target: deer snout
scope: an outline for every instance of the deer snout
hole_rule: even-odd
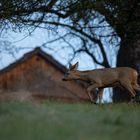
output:
[[[66,78],[65,79],[63,76],[62,81],[67,81]]]
[[[62,78],[62,81],[68,81],[67,76],[63,75],[65,76]]]
[[[69,74],[65,73],[62,79],[62,81],[68,81],[68,75]]]

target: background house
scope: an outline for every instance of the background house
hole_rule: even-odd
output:
[[[84,88],[79,84],[73,81],[74,82],[64,82],[61,80],[66,70],[67,69],[55,60],[51,56],[47,54],[39,48],[37,48],[32,51],[26,54],[20,59],[19,60],[0,71],[0,89],[1,93],[0,94],[2,98],[8,98],[12,96],[20,96],[20,98],[24,98],[24,97],[28,98],[37,99],[53,99],[60,100],[75,101],[88,100],[86,89]]]

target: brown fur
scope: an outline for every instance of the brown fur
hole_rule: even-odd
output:
[[[67,81],[72,80],[82,80],[88,82],[90,85],[87,89],[90,100],[93,101],[91,94],[92,91],[98,89],[98,93],[99,101],[100,103],[102,98],[103,93],[103,89],[107,87],[115,87],[117,86],[122,87],[129,91],[131,97],[135,97],[136,93],[136,91],[140,91],[140,87],[137,82],[137,80],[138,74],[136,70],[129,67],[128,67],[108,68],[91,70],[92,71],[79,71],[77,70],[78,64],[77,62],[76,64],[70,67],[70,68],[64,77],[63,80]]]

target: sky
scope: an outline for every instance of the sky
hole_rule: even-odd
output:
[[[5,35],[6,36],[1,37],[1,40],[7,40],[11,42],[13,47],[14,45],[15,47],[14,56],[8,53],[3,53],[1,50],[0,60],[1,58],[0,65],[0,69],[2,69],[15,61],[21,58],[23,55],[24,54],[32,50],[36,47],[39,47],[44,43],[48,41],[53,38],[55,38],[55,33],[54,35],[52,34],[49,36],[47,31],[40,29],[36,29],[30,36],[27,32],[20,33],[10,32]],[[51,55],[59,62],[67,67],[68,67],[68,61],[71,54],[71,50],[64,46],[67,45],[61,41],[62,42],[58,42],[50,44],[48,46],[54,49],[42,48],[42,50]],[[97,68],[99,68],[101,67],[93,63],[91,58],[88,56],[84,54],[79,54],[72,62],[72,63],[76,63],[78,60],[79,64],[79,70],[89,70]],[[115,67],[116,59],[115,60],[116,51],[118,51],[114,49],[114,50],[107,46],[109,44],[106,44],[106,45],[108,49],[107,51],[110,62],[110,65],[111,63],[112,67]],[[111,89],[105,89],[105,91],[103,97],[103,102],[112,102],[111,95],[109,91],[113,90]],[[75,39],[71,40],[76,43],[77,40],[73,40]],[[76,44],[79,45],[81,44]],[[19,49],[22,48],[24,49]]]
[[[15,52],[14,53],[15,57],[8,53],[1,53],[0,69],[1,69],[7,66],[14,61],[15,61],[21,57],[22,57],[23,54],[32,50],[36,47],[41,47],[42,44],[49,40],[50,40],[50,38],[47,33],[44,30],[38,29],[36,31],[32,33],[33,34],[29,36],[28,34],[24,33],[18,33],[10,32],[7,39],[7,37],[4,37],[13,44],[11,45],[14,46],[17,48]],[[61,44],[57,42],[53,44],[48,45],[50,46],[54,49],[50,49],[42,47],[42,51],[43,50],[54,57],[54,58],[62,64],[68,67],[68,62],[70,53],[70,49],[68,52],[68,49],[64,47],[65,45],[65,44],[61,42]],[[84,57],[79,55],[72,63],[76,63],[78,60],[80,64],[79,68],[83,70],[86,69],[91,69],[94,67],[92,63],[91,64],[92,59],[85,55]],[[24,49],[19,49],[22,48]],[[88,64],[87,62],[88,60]],[[86,63],[86,67],[85,66]],[[86,59],[86,62],[85,61]]]

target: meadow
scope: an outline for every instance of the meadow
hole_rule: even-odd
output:
[[[0,102],[0,140],[119,140],[126,140],[124,139],[133,140],[140,140],[140,104],[125,104],[127,103],[116,104],[96,105],[88,103],[64,103],[51,101],[47,101],[42,103],[20,102]]]

